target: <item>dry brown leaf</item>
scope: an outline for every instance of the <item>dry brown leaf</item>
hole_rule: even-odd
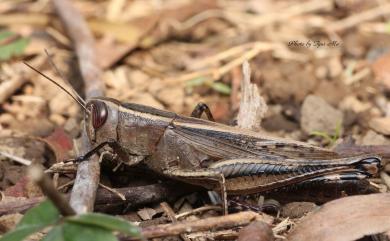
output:
[[[372,69],[375,75],[376,79],[382,83],[387,89],[390,89],[390,70],[389,72],[390,64],[390,53],[388,53],[378,58],[372,65]]]
[[[144,208],[140,210],[137,213],[139,217],[143,220],[151,220],[153,217],[157,212],[157,211],[151,208]]]
[[[97,52],[99,65],[104,69],[108,68],[125,56],[128,53],[136,47],[147,48],[168,38],[173,33],[161,30],[168,28],[163,25],[169,25],[170,22],[182,22],[204,11],[216,8],[215,1],[206,1],[198,1],[170,10],[165,10],[157,12],[147,16],[136,18],[127,23],[110,22],[97,19],[88,21],[90,29],[95,33],[111,37],[112,39],[104,39],[97,41]]]
[[[367,235],[381,233],[390,230],[390,193],[385,193],[381,194],[377,194],[353,196],[340,199],[327,203],[319,210],[307,216],[302,222],[298,224],[296,228],[289,236],[288,240],[293,241],[310,241],[314,240],[321,241],[342,241],[355,240]]]
[[[60,162],[69,159],[69,153],[72,149],[73,147],[73,143],[71,138],[65,132],[62,128],[56,128],[51,134],[51,135],[43,139],[42,140],[49,146],[50,150],[54,152],[56,158],[56,162]]]

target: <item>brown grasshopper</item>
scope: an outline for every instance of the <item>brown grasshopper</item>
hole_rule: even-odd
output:
[[[311,145],[301,142],[267,136],[251,131],[244,130],[214,122],[211,112],[206,105],[201,104],[193,111],[192,116],[188,117],[142,105],[121,102],[112,98],[98,97],[85,101],[75,93],[76,97],[65,91],[85,109],[85,119],[87,134],[95,149],[78,158],[79,162],[86,159],[107,145],[128,165],[135,165],[142,162],[152,170],[158,173],[177,180],[204,187],[211,190],[220,189],[226,211],[226,194],[249,194],[261,192],[312,181],[342,180],[359,180],[376,175],[380,168],[380,158],[376,156],[363,155],[347,157],[342,157],[333,151]],[[199,119],[204,111],[210,120]],[[53,82],[50,78],[44,75],[48,79]]]

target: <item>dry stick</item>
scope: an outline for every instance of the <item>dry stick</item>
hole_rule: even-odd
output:
[[[126,201],[126,199],[124,195],[113,188],[108,187],[101,183],[99,183],[99,187],[100,186],[105,189],[118,196],[122,201]]]
[[[282,22],[286,21],[292,17],[310,13],[320,11],[331,11],[333,8],[333,1],[327,0],[314,0],[312,1],[307,1],[303,3],[297,4],[294,3],[287,7],[280,9],[276,9],[273,11],[262,14],[255,15],[251,13],[247,13],[234,11],[225,11],[225,15],[229,20],[234,22],[238,25],[239,24],[245,24],[245,26],[249,26],[244,30],[247,31],[258,29],[264,26],[270,25],[276,22]]]
[[[176,218],[176,216],[173,210],[167,202],[162,202],[160,205],[164,211],[165,213],[171,221],[172,223],[176,223],[178,222]],[[190,239],[184,234],[180,234],[181,239],[185,241],[190,241]]]
[[[263,221],[269,224],[272,224],[272,219],[266,216],[263,216],[254,212],[248,211],[224,216],[206,218],[200,220],[179,222],[179,223],[157,225],[155,226],[146,227],[142,229],[142,235],[146,238],[154,238],[170,236],[178,235],[182,233],[188,233],[193,232],[204,231],[212,229],[225,229],[240,226],[246,225],[253,221],[258,220]]]
[[[28,169],[28,171],[29,177],[38,185],[46,196],[50,199],[60,212],[63,216],[69,216],[77,214],[75,212],[69,204],[66,198],[64,197],[58,192],[50,178],[44,174],[43,170],[40,166],[34,165]]]
[[[187,235],[189,239],[194,240],[237,240],[238,234],[239,233],[235,230],[229,229],[228,230],[212,231],[200,232],[192,233]]]
[[[216,80],[236,67],[241,65],[245,60],[249,60],[255,57],[262,52],[274,50],[282,50],[289,51],[283,47],[283,45],[266,42],[253,42],[233,47],[225,51],[215,55],[207,58],[196,63],[197,67],[206,66],[208,62],[219,61],[226,59],[224,58],[231,57],[239,53],[239,49],[243,53],[229,62],[223,65],[216,68],[210,68],[208,69],[195,71],[190,73],[186,73],[178,77],[166,79],[167,84],[171,85],[190,80],[195,78],[202,77],[210,77],[213,81]],[[204,60],[206,64],[203,63]]]
[[[104,90],[104,86],[101,77],[101,71],[98,66],[95,55],[94,40],[92,35],[85,21],[81,15],[71,4],[68,0],[53,0],[54,6],[60,18],[67,30],[68,34],[72,40],[78,57],[79,66],[82,77],[84,81],[85,95],[87,99],[97,96],[103,96]],[[89,159],[79,164],[76,179],[71,194],[70,203],[77,213],[81,213],[93,211],[94,204],[100,176],[100,168],[98,156],[94,155]],[[80,152],[85,153],[91,149],[91,144],[88,139],[85,128],[83,127]]]
[[[178,219],[188,216],[193,215],[197,213],[200,213],[212,210],[219,211],[219,212],[223,210],[222,209],[221,206],[204,206],[202,207],[185,212],[175,215],[175,218]]]
[[[31,161],[24,158],[13,155],[2,151],[0,151],[0,156],[4,156],[20,164],[28,166],[31,165],[32,162]]]
[[[335,31],[335,32],[344,30],[352,27],[362,22],[368,21],[372,20],[381,16],[390,14],[390,4],[384,4],[374,8],[370,9],[366,11],[351,16],[343,19],[339,21],[334,22],[327,27],[328,32],[329,31]]]

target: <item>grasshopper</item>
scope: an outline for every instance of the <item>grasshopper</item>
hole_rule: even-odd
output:
[[[66,91],[85,111],[85,120],[87,135],[94,148],[76,160],[82,161],[86,159],[108,145],[119,158],[128,165],[136,165],[142,162],[153,171],[167,177],[188,183],[202,186],[210,190],[220,190],[225,212],[227,211],[227,194],[236,195],[257,193],[309,182],[320,181],[337,180],[341,182],[345,180],[358,180],[377,175],[381,166],[380,157],[369,155],[343,157],[330,150],[318,147],[301,142],[263,135],[253,131],[245,130],[214,122],[209,108],[203,104],[198,105],[189,117],[139,104],[123,103],[115,99],[103,97],[90,98],[86,103],[73,89],[75,96]],[[27,64],[31,68],[53,82],[55,81]],[[208,120],[200,118],[203,113],[207,114]]]

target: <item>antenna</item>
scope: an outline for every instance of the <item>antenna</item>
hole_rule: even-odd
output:
[[[91,112],[86,108],[85,101],[82,102],[72,95],[69,91],[54,80],[43,73],[26,62],[23,62],[23,63],[36,72],[54,84],[65,92],[80,105],[83,109],[89,113]]]
[[[47,50],[48,49],[44,49],[45,52],[48,58],[50,64],[63,81],[69,85],[70,86],[73,93],[77,98],[80,102],[82,102],[84,106],[86,106],[86,102],[85,101],[71,86],[69,82],[59,70],[52,59],[52,57]]]

